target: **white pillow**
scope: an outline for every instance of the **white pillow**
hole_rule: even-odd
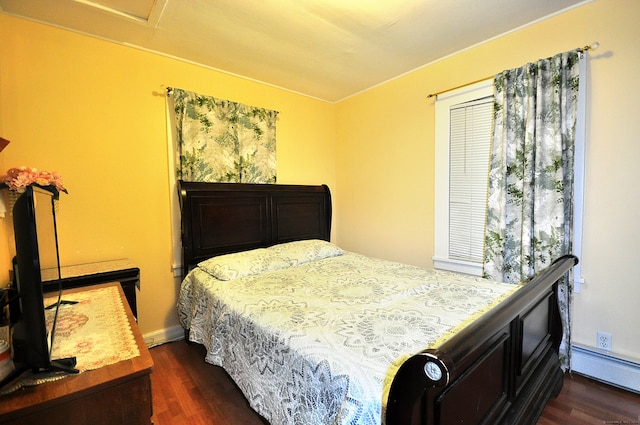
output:
[[[305,240],[281,244],[266,248],[262,248],[236,253],[223,255],[210,258],[197,265],[217,279],[225,281],[295,266],[308,262],[336,256],[343,255],[344,251],[335,245],[323,240]]]
[[[277,253],[277,256],[288,262],[290,266],[294,266],[331,257],[340,256],[344,254],[343,250],[337,246],[327,241],[313,239],[315,240],[305,240],[290,242],[273,246],[267,249]]]
[[[214,257],[199,263],[197,266],[203,269],[217,279],[226,281],[261,273],[268,271],[272,271],[288,267],[289,264],[280,258],[273,256],[271,252],[264,248],[261,248],[248,251]]]

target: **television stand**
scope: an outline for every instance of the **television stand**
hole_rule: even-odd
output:
[[[77,301],[67,300],[59,300],[61,301],[57,301],[57,302],[45,307],[45,310],[47,310],[51,309],[60,305],[72,305],[77,303]]]
[[[76,357],[69,357],[67,358],[51,360],[49,367],[46,371],[58,371],[65,372],[71,374],[75,374],[79,373],[79,370],[75,368],[76,364]]]

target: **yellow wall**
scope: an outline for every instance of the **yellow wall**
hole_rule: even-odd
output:
[[[632,266],[638,254],[640,193],[636,188],[640,158],[640,121],[636,116],[640,85],[635,81],[640,64],[640,28],[634,23],[640,12],[638,0],[598,0],[427,66],[368,91],[333,105],[197,66],[0,14],[0,134],[13,142],[0,155],[2,169],[21,164],[60,171],[71,193],[62,198],[60,216],[62,259],[67,263],[129,257],[141,267],[142,290],[139,296],[140,325],[145,334],[175,326],[175,296],[178,283],[171,275],[172,252],[163,86],[169,85],[280,111],[278,127],[278,174],[280,183],[329,183],[334,197],[334,240],[345,248],[380,257],[430,267],[433,251],[434,161],[434,101],[426,99],[427,94],[491,76],[497,72],[596,41],[602,47],[590,53],[590,88],[584,238],[582,261],[585,284],[575,297],[573,341],[594,346],[597,329],[612,333],[614,354],[640,358],[640,333],[635,316],[640,289]]]
[[[640,253],[640,220],[640,192],[637,188],[640,162],[640,121],[637,116],[640,87],[637,78],[640,67],[640,26],[635,22],[640,14],[640,3],[636,0],[598,0],[539,23],[432,64],[374,89],[340,102],[336,108],[338,206],[334,214],[340,218],[337,239],[344,248],[424,266],[431,266],[433,251],[434,170],[434,130],[435,102],[426,98],[427,94],[484,78],[531,61],[598,41],[601,48],[590,53],[590,87],[583,254],[581,260],[586,283],[575,297],[574,314],[574,342],[594,347],[598,330],[613,333],[613,353],[640,359],[640,329],[637,325],[637,313],[640,288],[634,267]]]
[[[62,195],[58,217],[61,260],[64,265],[119,258],[130,258],[141,268],[141,287],[138,301],[139,323],[143,333],[153,333],[176,325],[175,305],[178,283],[172,275],[172,260],[168,162],[164,86],[172,86],[279,111],[277,128],[278,182],[283,183],[327,184],[335,187],[334,106],[328,103],[176,60],[0,14],[0,134],[12,142],[1,154],[3,168],[24,165],[60,172],[70,195]]]

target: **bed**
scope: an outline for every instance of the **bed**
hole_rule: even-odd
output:
[[[245,395],[250,405],[273,425],[290,423],[311,424],[535,424],[548,399],[560,391],[563,375],[557,353],[562,335],[556,295],[557,284],[578,260],[573,256],[564,256],[525,285],[505,285],[476,278],[378,260],[342,250],[329,242],[331,227],[331,196],[327,186],[238,184],[179,182],[182,222],[183,276],[178,305],[179,317],[187,339],[207,346],[206,361],[224,368]]]

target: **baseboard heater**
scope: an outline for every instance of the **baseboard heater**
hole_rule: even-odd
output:
[[[636,361],[625,359],[600,351],[590,348],[574,344],[572,347],[572,371],[623,389],[635,392],[640,394],[640,363]]]

